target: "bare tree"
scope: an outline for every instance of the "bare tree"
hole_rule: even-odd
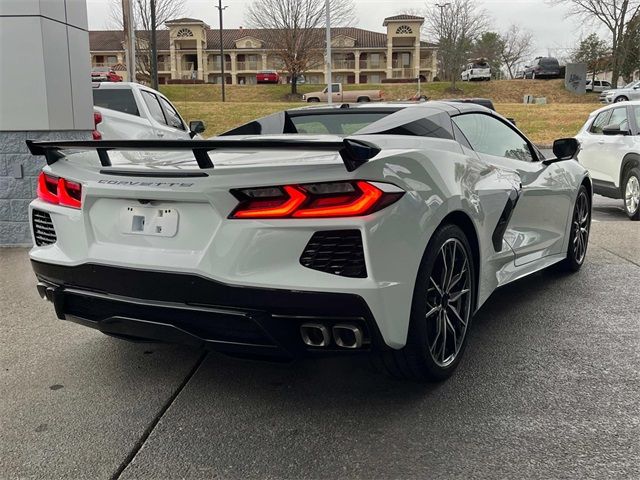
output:
[[[322,29],[326,24],[325,2],[317,0],[255,0],[247,8],[246,16],[248,23],[252,28],[269,29],[268,38],[265,38],[282,62],[291,79],[291,94],[297,94],[297,77],[306,71],[317,66],[322,62],[322,50],[325,45],[324,31]],[[354,8],[352,0],[330,0],[331,26],[342,26],[350,24],[354,17]]]
[[[625,61],[625,50],[623,43],[626,36],[626,30],[631,21],[640,15],[640,0],[548,0],[552,3],[568,5],[569,9],[569,15],[577,17],[585,21],[603,24],[609,31],[611,35],[612,59],[612,84],[617,85],[620,69]]]
[[[149,77],[151,73],[151,11],[150,0],[130,0],[133,4],[134,18],[136,34],[136,57],[137,71],[145,77]],[[185,0],[155,0],[156,10],[156,23],[158,26],[163,25],[166,21],[178,18],[184,15],[185,9]],[[125,39],[127,37],[123,12],[123,4],[122,0],[111,0],[111,14],[112,24],[118,29],[124,29],[125,33]]]
[[[515,74],[514,70],[516,65],[532,55],[533,35],[530,31],[526,30],[513,23],[502,36],[503,44],[503,48],[501,54],[502,61],[508,72],[511,79],[513,79]]]
[[[464,65],[467,61],[475,40],[488,28],[488,16],[485,10],[479,8],[474,0],[449,0],[443,5],[428,3],[425,15],[425,26],[427,33],[438,42],[438,53],[445,78],[451,79],[452,89],[456,89],[456,83]]]

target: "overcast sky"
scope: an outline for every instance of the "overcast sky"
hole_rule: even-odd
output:
[[[535,33],[536,55],[550,55],[562,57],[574,46],[578,40],[589,33],[593,28],[583,28],[576,20],[564,18],[566,10],[562,7],[551,6],[544,0],[478,0],[478,4],[485,8],[492,20],[493,28],[498,31],[505,30],[512,23],[521,24]],[[376,31],[383,31],[382,22],[384,17],[410,10],[422,8],[426,5],[425,0],[353,0],[356,6],[358,22],[353,26]],[[217,0],[186,0],[186,16],[202,19],[213,28],[218,28],[217,11]],[[87,0],[90,29],[103,29],[110,28],[109,11],[112,0]],[[224,22],[225,28],[236,28],[240,26],[246,26],[244,22],[244,13],[249,0],[227,0],[222,2],[229,7],[225,10]]]

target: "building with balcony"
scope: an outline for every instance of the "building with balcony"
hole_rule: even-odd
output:
[[[256,84],[256,73],[261,70],[276,70],[281,73],[283,81],[289,81],[272,42],[273,31],[261,29],[224,29],[222,38],[224,58],[220,55],[219,30],[211,28],[201,20],[189,18],[182,18],[165,22],[167,29],[157,30],[158,70],[160,84],[190,80],[208,83],[222,83],[221,62],[224,61],[224,81],[228,84]],[[411,15],[397,15],[383,19],[384,33],[349,27],[332,28],[332,77],[334,82],[351,83],[379,83],[386,81],[413,79],[420,76],[423,81],[431,81],[436,74],[437,66],[437,46],[421,40],[421,28],[425,18]],[[91,66],[110,66],[125,63],[122,31],[90,31]],[[317,51],[317,60],[305,73],[306,83],[325,84],[327,76],[323,49]],[[148,32],[140,32],[139,38],[149,38]]]

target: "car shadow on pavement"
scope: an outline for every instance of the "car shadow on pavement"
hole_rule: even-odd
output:
[[[545,290],[562,288],[562,283],[569,277],[554,270],[549,270],[534,275],[496,291],[476,315],[470,332],[469,347],[456,373],[446,382],[423,384],[418,382],[392,378],[376,368],[368,355],[352,355],[298,360],[290,363],[280,363],[238,359],[210,352],[194,378],[207,385],[211,393],[223,391],[251,395],[258,391],[261,403],[269,399],[276,401],[282,395],[305,398],[305,408],[312,408],[316,402],[322,403],[322,409],[327,409],[327,399],[333,399],[337,408],[344,408],[344,399],[365,399],[370,402],[393,400],[408,404],[414,401],[423,402],[431,396],[438,398],[445,396],[459,388],[461,383],[469,381],[469,371],[475,375],[485,366],[488,372],[494,372],[493,356],[488,343],[475,341],[505,334],[510,338],[518,331],[522,335],[522,329],[530,328],[531,332],[523,334],[525,338],[536,333],[537,325],[527,319],[527,310],[531,308],[531,302],[545,294]],[[518,350],[517,342],[512,342],[509,348]]]

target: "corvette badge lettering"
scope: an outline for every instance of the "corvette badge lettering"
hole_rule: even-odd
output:
[[[134,181],[130,181],[108,180],[102,179],[97,182],[103,184],[115,185],[130,186],[145,186],[160,187],[190,187],[194,185],[194,183],[172,182],[156,182]]]

